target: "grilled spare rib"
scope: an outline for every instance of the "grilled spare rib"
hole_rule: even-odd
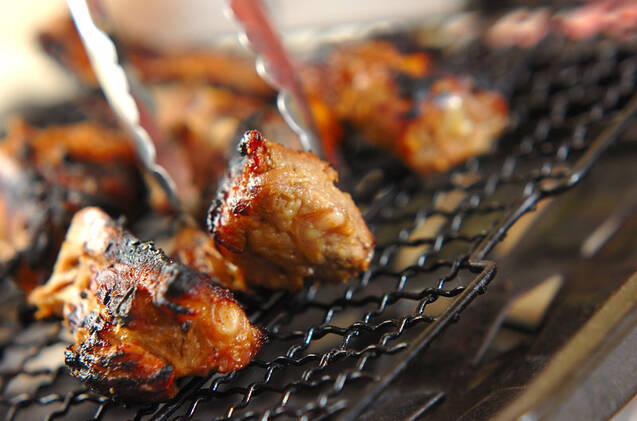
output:
[[[105,206],[114,212],[132,217],[143,207],[144,187],[138,170],[135,152],[130,140],[120,132],[96,123],[82,122],[39,128],[33,127],[21,119],[13,119],[8,126],[8,133],[0,145],[0,242],[3,246],[0,255],[0,264],[3,273],[11,276],[22,289],[28,292],[36,285],[41,284],[49,274],[68,225],[74,212],[87,205]]]
[[[274,288],[299,289],[306,278],[334,282],[347,280],[367,268],[373,251],[374,240],[351,197],[336,188],[337,174],[329,165],[310,153],[294,151],[263,138],[259,131],[247,131],[240,144],[240,154],[230,165],[230,175],[221,186],[216,201],[211,208],[208,220],[209,228],[221,253],[241,269],[248,284]]]
[[[169,258],[152,244],[139,241],[98,208],[85,208],[74,216],[51,277],[47,284],[34,290],[28,300],[38,307],[37,317],[63,314],[76,342],[66,350],[66,362],[72,373],[97,391],[130,401],[160,401],[174,396],[178,390],[174,382],[176,378],[188,375],[205,375],[211,371],[226,372],[237,370],[249,363],[260,348],[263,335],[251,323],[230,292],[216,285],[215,280]]]

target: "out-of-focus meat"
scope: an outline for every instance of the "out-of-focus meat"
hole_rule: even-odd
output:
[[[0,277],[11,275],[22,290],[28,293],[46,277],[53,262],[46,252],[51,246],[51,237],[55,237],[50,226],[50,214],[47,210],[45,183],[32,171],[28,171],[19,164],[20,163],[5,152],[0,150]]]
[[[535,46],[550,32],[559,33],[570,39],[577,41],[583,40],[600,35],[621,39],[634,35],[637,31],[637,3],[633,0],[590,0],[584,3],[552,14],[547,8],[532,9],[524,8],[516,9],[502,16],[487,30],[485,39],[491,47],[505,47],[516,46],[526,48]]]
[[[225,173],[231,152],[232,141],[241,122],[264,105],[261,99],[240,94],[227,90],[200,84],[166,84],[153,87],[152,92],[157,103],[157,121],[171,145],[157,145],[158,154],[162,154],[165,149],[169,148],[170,159],[177,159],[176,154],[180,154],[181,166],[187,166],[189,182],[194,188],[194,194],[184,198],[183,202],[192,213],[198,216],[203,215],[215,192],[218,182]]]
[[[64,68],[68,70],[83,83],[89,86],[97,87],[98,83],[97,79],[91,67],[89,59],[85,51],[81,40],[74,24],[69,15],[65,17],[55,19],[40,32],[39,37],[40,44],[46,53],[54,59]]]
[[[142,81],[150,83],[178,82],[191,83],[203,83],[224,86],[243,93],[261,97],[271,97],[275,94],[274,90],[261,79],[256,72],[253,58],[235,52],[217,49],[176,52],[157,52],[133,45],[126,45],[126,57],[138,71]],[[54,21],[40,33],[39,40],[44,50],[65,68],[73,73],[81,82],[97,88],[98,84],[78,33],[69,15]]]
[[[249,321],[242,309],[229,292],[217,286],[213,279],[170,259],[151,243],[143,243],[124,230],[108,216],[97,208],[86,208],[75,215],[57,260],[53,275],[47,284],[33,291],[28,300],[38,306],[38,317],[63,314],[75,340],[66,352],[66,362],[73,374],[98,391],[129,401],[160,401],[174,396],[177,391],[174,379],[188,375],[206,375],[211,371],[226,372],[238,370],[250,362],[260,347],[262,335]]]
[[[472,156],[486,151],[505,127],[508,119],[506,101],[496,93],[476,89],[468,79],[432,75],[433,65],[429,56],[423,53],[403,54],[387,42],[372,41],[343,47],[331,52],[324,63],[307,67],[303,69],[304,80],[310,93],[332,109],[336,118],[364,134],[366,139],[377,146],[393,151],[415,170],[423,174],[443,170]],[[413,99],[420,95],[402,96],[398,79],[399,74],[405,75],[415,80],[429,78],[429,87],[424,99]]]
[[[332,51],[325,62],[304,67],[301,74],[310,98],[325,102],[339,120],[349,123],[376,143],[391,147],[393,138],[404,129],[405,116],[411,107],[411,100],[400,96],[400,88],[396,80],[397,74],[402,74],[415,78],[423,77],[430,71],[432,63],[430,56],[425,53],[401,54],[391,43],[380,41],[371,41],[348,45]]]
[[[275,288],[299,289],[306,278],[310,279],[335,282],[347,280],[367,268],[372,254],[374,241],[357,208],[349,195],[340,191],[335,185],[337,174],[329,165],[310,153],[293,151],[263,138],[258,131],[246,132],[240,146],[241,156],[231,164],[231,174],[220,189],[218,201],[212,205],[209,217],[209,227],[222,254],[243,270],[247,284]]]
[[[10,121],[7,137],[0,143],[0,237],[0,265],[3,276],[10,276],[26,292],[43,282],[49,274],[68,224],[74,212],[82,207],[93,204],[107,207],[117,214],[125,214],[133,218],[144,206],[144,186],[138,170],[134,151],[128,138],[117,131],[94,123],[83,122],[60,126],[52,126],[40,129],[30,126],[20,118]]]
[[[494,92],[477,90],[471,81],[450,77],[437,79],[431,86],[428,95],[418,106],[418,116],[408,122],[406,130],[395,145],[394,150],[410,167],[423,174],[444,170],[473,156],[487,152],[496,138],[506,127],[508,120],[507,104],[501,96]]]
[[[591,0],[586,4],[556,15],[555,22],[558,30],[567,36],[573,39],[578,40],[586,39],[602,33],[612,37],[622,38],[633,35],[637,32],[637,3],[633,0]]]
[[[530,47],[535,45],[548,34],[551,15],[549,10],[545,8],[534,10],[524,8],[520,8],[503,16],[490,27],[486,34],[486,40],[491,46],[498,47],[507,47],[511,46]]]
[[[242,93],[262,97],[272,97],[275,92],[256,72],[253,58],[228,51],[220,50],[206,50],[179,52],[155,52],[133,47],[129,56],[130,61],[140,72],[142,79],[150,83],[165,82],[206,83],[226,87]]]
[[[82,122],[59,126],[51,126],[41,129],[34,128],[18,118],[10,124],[8,135],[0,145],[1,149],[10,156],[16,157],[26,165],[33,168],[49,183],[76,193],[69,198],[70,203],[77,199],[77,206],[86,205],[78,195],[94,198],[98,202],[103,200],[105,205],[119,207],[123,204],[130,204],[140,198],[140,186],[137,182],[138,176],[135,150],[131,140],[123,132],[91,122]]]
[[[197,218],[203,215],[227,166],[230,143],[240,122],[258,110],[266,106],[265,102],[274,95],[274,91],[257,75],[251,58],[220,50],[157,53],[135,46],[126,46],[126,57],[140,73],[142,81],[147,83],[156,104],[157,133],[154,137],[158,161],[171,175],[178,187],[178,192],[182,207]],[[43,46],[56,60],[87,84],[98,86],[78,34],[71,19],[66,18],[57,21],[41,34],[40,39]],[[149,180],[150,200],[155,210],[168,213],[172,207],[159,185]]]

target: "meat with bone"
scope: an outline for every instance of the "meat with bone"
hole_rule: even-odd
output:
[[[37,317],[63,314],[76,342],[66,350],[66,362],[73,374],[98,391],[129,401],[159,401],[174,396],[178,390],[175,384],[175,378],[190,375],[205,375],[212,371],[227,372],[238,370],[250,362],[261,346],[262,334],[250,322],[240,306],[228,291],[217,286],[214,279],[170,259],[151,243],[143,243],[126,231],[98,208],[85,208],[75,215],[57,260],[53,274],[47,284],[34,290],[28,300],[38,307]]]
[[[229,178],[221,185],[217,200],[210,209],[209,227],[222,254],[242,270],[248,285],[276,288],[299,289],[305,279],[337,282],[347,280],[367,268],[373,251],[374,241],[358,209],[349,195],[340,191],[334,184],[337,180],[337,173],[326,163],[309,153],[295,151],[265,139],[255,130],[246,133],[240,145],[240,155],[231,165]]]

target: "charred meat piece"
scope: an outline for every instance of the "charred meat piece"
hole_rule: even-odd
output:
[[[77,200],[76,206],[85,206],[84,197],[93,198],[97,203],[117,208],[124,204],[129,204],[140,198],[140,184],[132,181],[138,181],[137,159],[133,144],[129,137],[121,131],[88,121],[58,126],[51,126],[41,129],[35,129],[19,118],[10,124],[8,135],[0,145],[1,149],[9,155],[16,158],[39,173],[47,183],[74,192],[68,200]]]
[[[418,106],[418,115],[407,123],[406,130],[394,146],[394,150],[410,167],[423,174],[444,170],[469,158],[486,152],[490,149],[494,141],[504,130],[508,121],[508,113],[507,104],[500,95],[494,92],[477,90],[470,80],[448,77],[444,77],[433,82],[426,97]]]
[[[103,205],[115,213],[133,217],[143,208],[144,188],[137,166],[134,150],[128,138],[117,131],[94,123],[80,122],[67,125],[35,128],[18,118],[10,122],[7,136],[0,144],[0,242],[3,246],[0,255],[0,275],[10,277],[27,293],[35,286],[41,284],[49,275],[64,234],[74,212],[87,205]]]
[[[304,67],[303,78],[311,97],[327,105],[326,109],[331,109],[337,119],[362,133],[369,142],[377,146],[390,150],[400,157],[413,169],[423,174],[443,170],[472,156],[486,151],[506,126],[508,119],[506,102],[496,92],[477,90],[470,80],[434,74],[432,58],[425,53],[402,54],[390,43],[377,41],[342,46],[328,55],[325,63]],[[400,78],[427,86],[426,91],[420,90],[418,94],[410,91],[410,96],[402,96]],[[326,145],[325,150],[331,150],[334,146]]]
[[[397,134],[403,131],[405,123],[405,117],[412,106],[410,99],[401,97],[396,75],[402,74],[414,78],[424,77],[432,68],[432,59],[427,53],[402,54],[391,43],[382,41],[371,41],[349,44],[331,51],[325,62],[317,63],[304,67],[301,75],[310,98],[314,101],[321,100],[327,104],[326,108],[332,110],[337,119],[348,123],[364,133],[366,137],[378,144],[390,147]],[[315,106],[313,112],[318,113]],[[318,118],[319,123],[324,119]]]
[[[47,209],[47,190],[44,182],[34,171],[30,171],[21,166],[19,162],[0,149],[0,277],[11,276],[22,290],[28,293],[45,279],[52,265],[55,254],[49,251],[56,246],[50,243],[57,237],[51,224],[50,213]]]
[[[74,375],[98,391],[129,401],[162,401],[177,393],[175,378],[188,375],[206,375],[211,371],[228,372],[240,369],[250,362],[261,346],[262,334],[250,322],[242,309],[229,292],[217,286],[213,279],[170,259],[151,243],[143,243],[127,232],[98,208],[86,208],[75,215],[57,260],[52,277],[47,284],[34,290],[28,300],[37,306],[39,318],[62,313],[76,341],[66,350],[66,362]]]
[[[240,145],[241,156],[231,164],[230,176],[220,188],[218,200],[213,204],[209,216],[209,228],[221,253],[241,269],[248,284],[274,288],[299,289],[305,278],[333,282],[345,281],[367,268],[373,251],[374,241],[358,209],[349,195],[340,191],[334,184],[337,180],[337,174],[329,165],[310,153],[293,151],[263,138],[259,132],[251,131],[246,133]]]

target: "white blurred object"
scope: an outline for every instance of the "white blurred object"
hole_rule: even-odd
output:
[[[225,16],[227,0],[101,0],[107,15],[117,33],[129,39],[134,39],[153,46],[162,48],[178,48],[184,46],[212,44],[225,36],[235,36],[240,30],[236,23]],[[407,22],[449,13],[458,10],[465,4],[465,0],[345,0],[300,1],[296,0],[264,0],[279,30],[285,32],[296,32],[313,31],[343,23],[388,22]]]
[[[0,16],[0,85],[0,112],[5,112],[21,102],[28,101],[48,102],[68,98],[75,92],[75,85],[70,77],[65,74],[56,64],[45,55],[39,46],[36,38],[37,30],[45,25],[54,16],[64,13],[66,6],[64,0],[22,0],[24,1],[4,2]]]

